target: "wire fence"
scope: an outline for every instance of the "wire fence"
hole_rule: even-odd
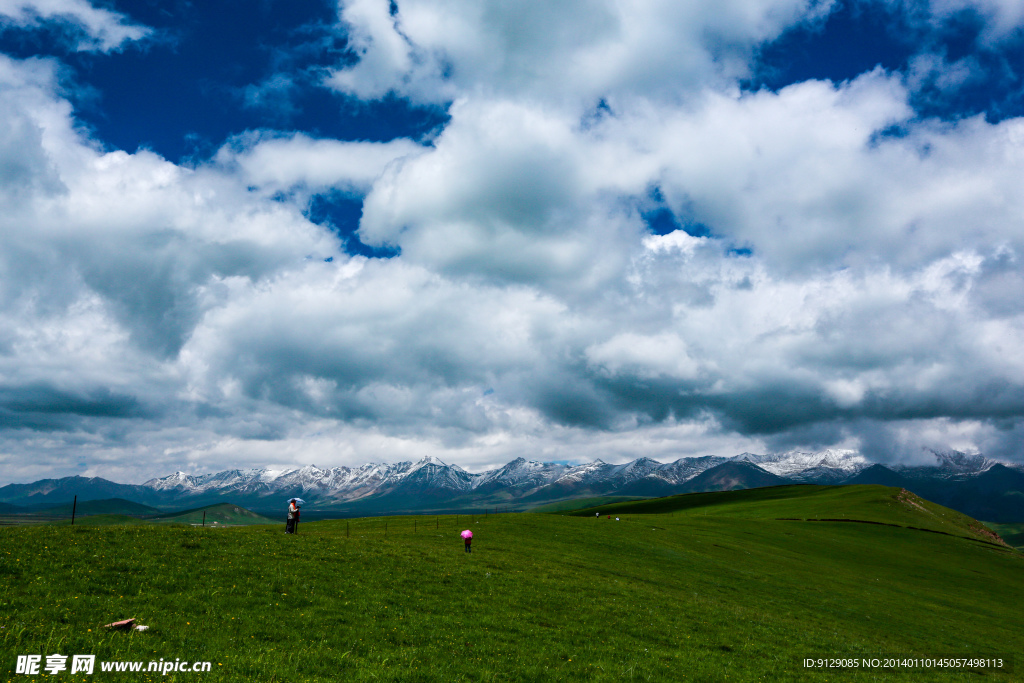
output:
[[[45,524],[57,524],[66,523],[70,524],[71,520],[71,514],[63,515],[37,514],[31,513],[21,513],[19,514],[0,514],[0,526],[36,525]]]
[[[337,525],[344,524],[346,537],[383,536],[460,531],[468,528],[472,531],[472,526],[496,517],[508,518],[520,514],[504,511],[500,508],[491,508],[477,512],[461,513],[446,515],[413,514],[398,516],[384,516],[337,519],[319,519],[315,522],[331,522]],[[297,531],[301,533],[302,525],[301,520]]]

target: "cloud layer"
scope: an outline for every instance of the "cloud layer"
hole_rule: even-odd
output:
[[[102,8],[95,7],[86,0],[0,0],[0,29],[14,26],[20,29],[38,29],[44,26],[57,25],[64,31],[76,50],[96,50],[107,52],[121,48],[127,43],[140,40],[151,33],[150,29],[131,22],[125,15]]]
[[[472,469],[516,458],[610,460],[836,446],[858,448],[878,460],[915,460],[923,446],[972,450],[1020,462],[1024,406],[1024,197],[1024,118],[922,119],[912,106],[921,73],[945,73],[954,88],[955,65],[920,57],[906,74],[875,69],[846,82],[806,81],[775,90],[743,90],[759,47],[792,27],[821,24],[831,5],[777,0],[686,4],[662,2],[544,4],[401,2],[358,0],[340,4],[338,30],[348,33],[353,58],[325,75],[325,85],[358,98],[399,97],[448,105],[449,123],[426,140],[330,140],[303,131],[240,131],[207,160],[178,166],[149,151],[109,150],[79,125],[52,60],[0,57],[0,451],[7,479],[79,472],[138,480],[173,470],[316,462],[322,466],[437,455]],[[123,17],[87,5],[6,4],[0,13],[18,24],[75,16],[98,49],[109,50],[146,34]],[[339,196],[362,202],[358,239],[396,254],[392,259],[353,256],[333,228],[310,221],[310,201]],[[1021,21],[1012,5],[975,5],[995,40],[1004,40]],[[940,19],[957,8],[935,4],[929,16]]]
[[[514,4],[493,0],[470,4],[444,0],[406,0],[392,13],[386,0],[355,0],[340,2],[339,17],[360,60],[354,65],[332,71],[328,83],[362,98],[376,98],[392,90],[421,101],[444,101],[455,97],[488,94],[577,105],[610,96],[675,97],[679,92],[714,84],[727,87],[735,77],[747,75],[750,57],[757,44],[776,37],[785,29],[797,23],[818,21],[828,13],[832,3],[801,0],[727,0],[723,2],[678,3],[667,0],[635,0],[626,4],[599,0],[575,0],[556,4],[533,1]]]

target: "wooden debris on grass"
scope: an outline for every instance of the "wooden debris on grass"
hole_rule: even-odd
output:
[[[145,631],[149,629],[150,627],[146,625],[136,624],[136,618],[131,618],[123,620],[104,625],[103,627],[120,630],[128,630]]]
[[[105,628],[109,628],[127,630],[133,628],[136,620],[136,618],[130,618],[123,620],[114,622],[104,625]]]

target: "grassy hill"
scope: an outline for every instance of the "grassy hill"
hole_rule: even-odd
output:
[[[624,502],[631,502],[637,500],[637,497],[625,496],[599,496],[595,497],[581,498],[560,501],[544,504],[530,509],[529,512],[540,513],[559,513],[591,508],[602,505],[607,505]]]
[[[573,511],[572,515],[591,516],[598,512],[606,515],[643,514],[680,514],[769,519],[788,521],[841,521],[886,524],[1002,543],[989,528],[968,516],[925,500],[903,489],[876,485],[834,486],[803,485],[799,486],[783,486],[712,493],[687,494],[654,499],[605,505]]]
[[[204,681],[759,681],[974,681],[982,674],[970,671],[866,670],[808,672],[801,667],[803,657],[867,655],[1007,655],[1024,651],[1018,606],[1024,603],[1021,553],[972,537],[971,523],[911,499],[904,503],[885,487],[788,487],[790,496],[767,489],[618,504],[620,520],[553,514],[381,518],[305,523],[296,537],[264,525],[218,530],[178,526],[92,527],[15,527],[0,529],[0,662],[12,671],[17,653],[92,653],[101,661],[209,660],[213,670],[200,675]],[[130,616],[151,627],[146,633],[107,633],[99,625]],[[474,529],[474,553],[464,554],[458,532]],[[794,520],[841,518],[844,513],[880,524]],[[1015,674],[989,670],[985,680],[1012,681]],[[170,674],[163,681],[195,681],[197,673]],[[930,524],[943,526],[951,535],[921,531]]]
[[[156,524],[200,524],[204,523],[208,526],[232,526],[262,524],[275,524],[280,523],[283,527],[283,522],[271,519],[231,503],[221,503],[182,511],[163,514],[149,518],[150,522]]]

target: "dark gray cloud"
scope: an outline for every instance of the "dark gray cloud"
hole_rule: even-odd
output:
[[[131,418],[151,419],[158,416],[152,408],[145,406],[134,396],[117,394],[103,387],[83,392],[73,392],[42,384],[0,388],[0,430],[28,430],[44,432],[74,432],[84,428],[88,429],[88,422],[105,423],[110,420],[121,420]]]
[[[140,403],[135,397],[115,394],[108,389],[103,388],[80,394],[61,390],[51,386],[35,385],[36,386],[0,387],[0,407],[14,413],[68,414],[81,416],[122,418],[147,416],[148,411],[142,409]]]
[[[41,132],[37,124],[28,113],[15,110],[6,117],[5,126],[0,132],[0,192],[5,195],[6,203],[16,205],[19,199],[31,200],[36,193],[49,194],[59,192],[62,188],[58,175],[41,147]]]
[[[1011,250],[1000,250],[983,260],[979,273],[971,284],[971,297],[978,307],[994,317],[1010,318],[1024,314],[1024,298],[1018,294],[1024,290],[1024,276],[1018,256]]]

